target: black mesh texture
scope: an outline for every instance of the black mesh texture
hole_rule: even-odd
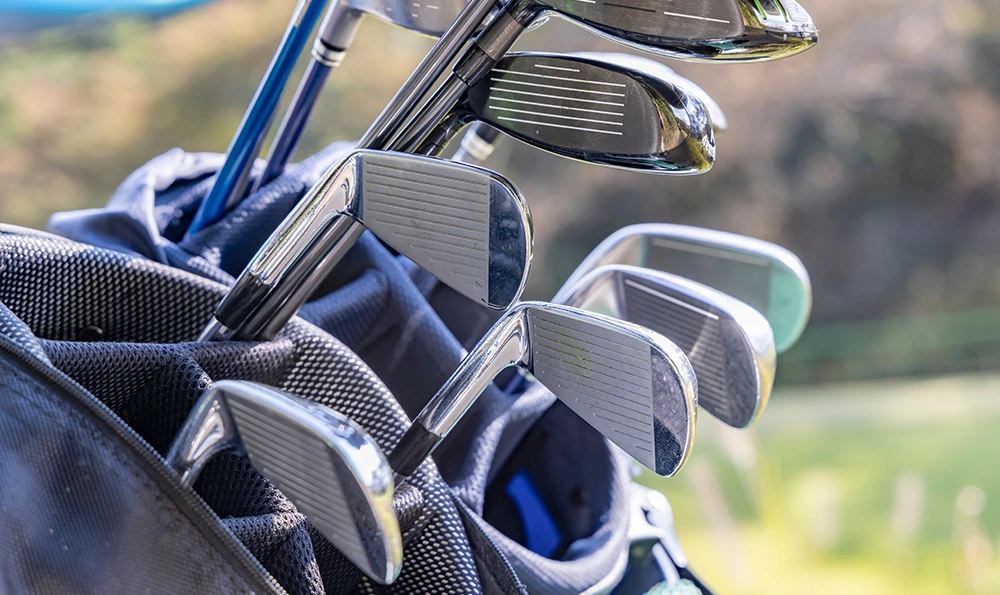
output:
[[[164,593],[261,593],[269,590],[265,584],[248,581],[246,572],[224,554],[218,539],[176,505],[147,464],[123,446],[121,440],[70,395],[4,351],[0,353],[0,495],[0,590],[4,593]]]
[[[304,321],[293,321],[279,340],[266,344],[184,344],[199,332],[225,288],[186,273],[134,257],[60,240],[0,234],[0,259],[6,272],[0,279],[0,299],[40,337],[49,358],[127,420],[162,453],[197,397],[214,379],[231,378],[258,380],[329,405],[355,420],[387,449],[397,441],[408,421],[384,385],[348,348]],[[241,457],[222,456],[206,467],[195,488],[246,542],[273,576],[280,577],[285,588],[292,593],[343,592],[356,582],[355,575],[315,532],[310,532],[313,549],[309,549],[288,524],[276,521],[294,513],[294,507]],[[410,482],[423,494],[423,512],[407,533],[406,563],[399,579],[386,593],[476,593],[481,591],[472,553],[447,488],[429,463]],[[90,326],[101,329],[105,343],[73,343],[81,329]],[[269,524],[239,524],[247,518],[270,519]],[[315,564],[322,579],[309,569]],[[222,588],[209,591],[230,592],[234,589]]]

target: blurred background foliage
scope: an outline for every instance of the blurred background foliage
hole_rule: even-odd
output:
[[[718,137],[718,163],[707,176],[667,178],[592,167],[546,155],[508,139],[486,165],[509,174],[529,198],[536,226],[536,260],[526,297],[548,298],[585,254],[614,229],[638,221],[668,221],[726,230],[774,241],[797,252],[812,275],[815,303],[811,325],[799,345],[779,359],[779,378],[768,411],[753,432],[733,432],[701,416],[697,450],[687,470],[672,480],[644,478],[669,494],[691,562],[721,594],[834,593],[1000,593],[1000,504],[1000,477],[993,457],[1000,442],[1000,270],[1000,0],[805,0],[821,31],[821,44],[806,54],[766,65],[670,64],[712,93],[728,115],[731,129]],[[218,0],[203,7],[156,21],[117,18],[0,42],[0,221],[42,228],[53,211],[101,206],[128,172],[171,147],[224,152],[290,15],[292,0]],[[336,140],[358,138],[430,46],[431,42],[367,18],[349,57],[332,77],[306,135],[300,157]],[[523,37],[517,49],[622,51],[618,47],[557,19]]]

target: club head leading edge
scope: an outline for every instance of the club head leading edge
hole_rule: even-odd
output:
[[[655,269],[684,277],[726,293],[751,306],[765,316],[773,329],[776,352],[783,353],[796,343],[806,326],[811,312],[812,294],[810,279],[804,265],[792,252],[773,243],[732,233],[674,224],[640,224],[625,227],[611,235],[592,251],[570,276],[553,300],[561,303],[574,285],[584,276],[598,267],[611,264],[624,264]]]
[[[675,344],[655,332],[627,322],[565,306],[539,302],[522,302],[507,312],[468,355],[456,371],[414,421],[388,459],[394,470],[404,476],[412,473],[448,433],[501,370],[515,365],[530,373],[566,405],[609,440],[645,466],[662,476],[673,475],[685,464],[693,444],[698,389],[695,374],[688,359]]]
[[[554,154],[586,162],[625,169],[675,175],[701,174],[711,168],[715,159],[715,140],[708,110],[702,101],[686,89],[653,73],[588,56],[519,52],[506,55],[484,80],[468,89],[465,100],[456,107],[451,118],[464,123],[480,120],[521,141]]]
[[[733,427],[744,428],[753,423],[765,409],[773,384],[776,362],[773,334],[765,318],[753,308],[719,291],[682,277],[648,269],[623,265],[610,265],[596,269],[578,281],[563,303],[579,308],[608,315],[645,327],[670,339],[686,354],[698,377],[699,405],[718,419]]]
[[[202,397],[170,447],[165,461],[180,474],[184,485],[192,486],[207,461],[214,455],[228,451],[246,454],[254,467],[280,490],[336,548],[368,576],[382,584],[389,584],[398,576],[402,562],[402,539],[393,503],[393,475],[386,459],[373,439],[351,420],[326,407],[259,384],[239,381],[221,381]]]

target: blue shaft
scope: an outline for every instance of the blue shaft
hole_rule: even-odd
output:
[[[226,162],[218,173],[213,187],[200,206],[187,231],[188,237],[222,218],[228,208],[237,201],[245,190],[249,172],[258,153],[271,119],[298,58],[309,39],[313,28],[323,13],[325,0],[300,0],[283,38],[227,152]]]
[[[255,190],[267,184],[282,174],[293,155],[316,103],[332,68],[314,59],[311,60],[282,122],[272,145],[265,170],[254,186]]]

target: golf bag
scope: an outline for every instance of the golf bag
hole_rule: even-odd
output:
[[[518,593],[642,593],[677,573],[655,550],[664,535],[647,522],[631,482],[629,462],[588,425],[537,384],[516,396],[491,386],[434,455],[410,480],[417,497],[397,501],[404,538],[404,564],[399,578],[387,587],[371,582],[341,556],[282,495],[240,455],[219,455],[205,469],[193,489],[184,488],[161,458],[199,396],[218,379],[258,381],[329,406],[359,423],[388,453],[414,416],[460,363],[464,348],[451,329],[474,339],[496,315],[464,300],[387,250],[368,232],[276,339],[264,343],[194,341],[233,279],[321,172],[349,147],[340,143],[297,166],[234,208],[223,220],[182,242],[185,226],[210,186],[223,156],[169,151],[130,175],[104,208],[53,215],[47,233],[8,227],[0,228],[0,382],[6,390],[0,406],[0,587],[3,593]],[[673,581],[662,592],[698,592],[691,581]],[[448,326],[430,304],[447,311]]]

